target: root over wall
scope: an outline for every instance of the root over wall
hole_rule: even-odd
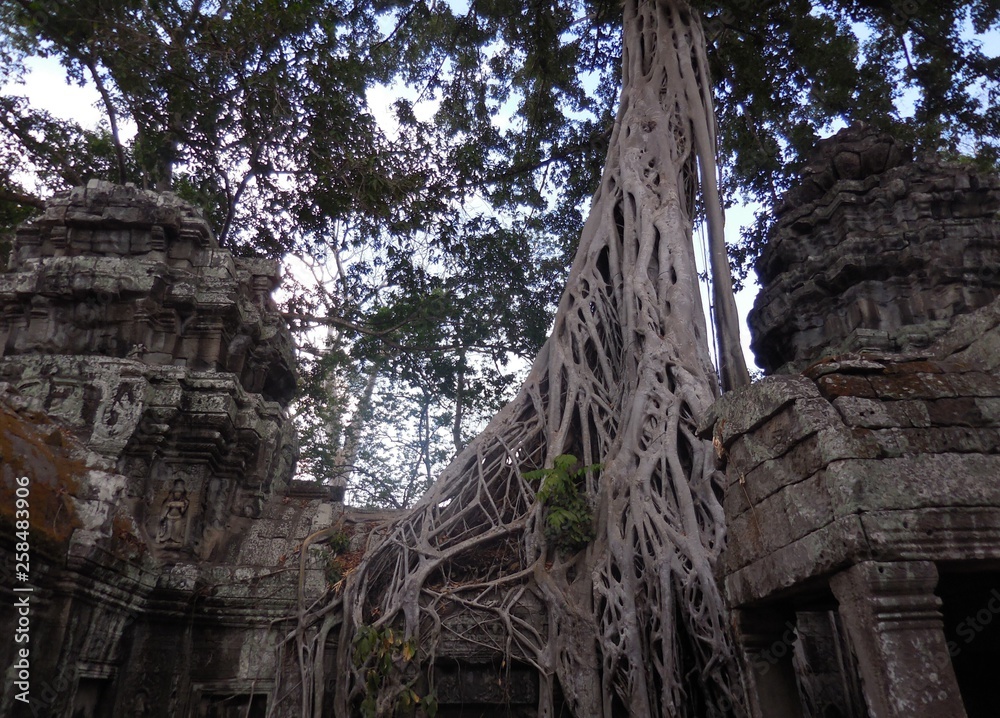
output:
[[[350,715],[365,695],[368,664],[357,666],[352,658],[355,637],[362,626],[391,627],[413,641],[432,688],[435,656],[447,629],[445,617],[461,611],[501,626],[499,650],[509,658],[536,667],[541,677],[538,716],[552,716],[558,704],[576,716],[744,716],[742,693],[723,602],[712,570],[725,536],[712,446],[694,435],[697,420],[718,395],[719,385],[710,358],[691,238],[696,192],[701,191],[712,248],[716,317],[721,329],[721,374],[727,387],[746,382],[736,331],[716,178],[714,121],[701,24],[680,0],[625,2],[622,97],[606,164],[550,338],[538,356],[520,393],[450,465],[416,507],[367,556],[340,593],[323,606],[303,607],[298,646],[306,714],[319,715],[324,684],[322,651],[328,635],[337,637],[335,715]],[[576,553],[561,552],[545,534],[545,508],[536,499],[539,483],[525,479],[524,473],[549,466],[563,453],[602,468],[580,475],[580,488],[593,512],[594,540]],[[378,713],[390,714],[411,674],[402,669],[378,685]],[[516,610],[527,604],[542,606],[542,614]]]

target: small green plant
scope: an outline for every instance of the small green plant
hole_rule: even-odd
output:
[[[574,455],[565,454],[555,457],[553,467],[527,472],[523,476],[530,481],[543,480],[536,494],[537,499],[545,506],[546,536],[554,541],[559,549],[568,552],[578,551],[594,539],[593,514],[582,485],[585,473],[601,469],[600,463],[584,467]]]
[[[355,667],[364,671],[365,695],[360,706],[361,714],[364,718],[375,718],[377,711],[377,697],[394,677],[401,678],[406,667],[417,654],[417,642],[415,638],[405,639],[390,627],[377,628],[372,626],[361,625],[354,640],[353,660]],[[421,697],[413,688],[417,679],[413,678],[408,681],[403,681],[396,699],[393,715],[410,715],[420,706],[428,718],[434,718],[437,713],[437,702],[433,693]]]
[[[351,539],[349,535],[343,531],[338,531],[333,533],[326,542],[327,547],[334,553],[341,553],[349,548]]]

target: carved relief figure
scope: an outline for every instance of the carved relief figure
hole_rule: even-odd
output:
[[[164,500],[156,539],[158,543],[179,545],[184,543],[184,520],[190,504],[185,486],[184,480],[178,478],[174,483],[172,491]]]

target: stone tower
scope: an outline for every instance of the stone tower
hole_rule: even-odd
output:
[[[291,336],[270,295],[278,281],[278,265],[273,261],[238,259],[217,244],[204,218],[178,198],[95,181],[54,198],[40,217],[18,229],[7,273],[0,274],[0,511],[4,606],[23,596],[30,601],[29,642],[0,647],[0,670],[6,671],[0,714],[96,718],[124,716],[262,716],[275,687],[279,632],[274,624],[293,615],[298,598],[298,553],[306,536],[332,524],[333,507],[320,490],[296,490],[291,478],[297,451],[286,409],[296,386]],[[15,503],[19,488],[30,505],[30,570],[13,572]],[[18,660],[18,648],[29,648],[31,704],[17,701]],[[322,567],[311,559],[302,578],[306,597],[326,588]],[[20,616],[0,612],[0,634],[13,637]]]
[[[799,186],[788,192],[776,211],[775,225],[757,265],[761,289],[749,318],[757,361],[766,371],[799,370],[821,356],[864,350],[899,352],[924,349],[952,327],[956,318],[991,303],[1000,293],[1000,178],[964,162],[944,162],[932,157],[914,162],[911,151],[884,133],[876,133],[858,125],[820,142]]]

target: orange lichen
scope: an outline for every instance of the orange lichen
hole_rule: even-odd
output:
[[[88,470],[86,464],[74,455],[72,448],[76,441],[72,436],[45,416],[36,412],[17,411],[0,403],[0,522],[0,527],[7,536],[15,526],[19,477],[27,477],[30,483],[21,490],[21,497],[28,501],[31,553],[57,559],[63,555],[73,530],[81,525],[71,498],[80,495],[80,479]]]
[[[140,538],[138,530],[133,518],[122,509],[119,509],[113,518],[112,524],[115,552],[123,558],[128,559],[140,559],[146,552],[148,548],[145,542]]]

